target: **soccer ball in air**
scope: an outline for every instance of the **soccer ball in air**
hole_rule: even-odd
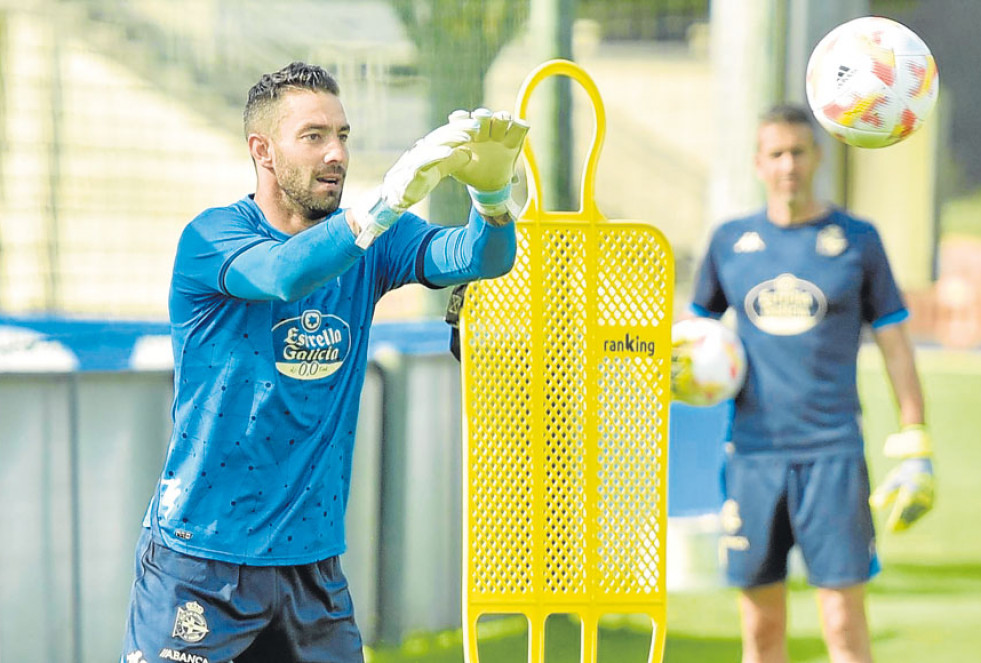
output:
[[[672,351],[671,378],[672,394],[675,399],[690,405],[701,406],[715,405],[736,395],[743,385],[746,372],[746,356],[741,342],[734,332],[719,321],[708,318],[692,318],[677,322],[672,327]]]
[[[833,29],[815,47],[807,65],[805,82],[807,101],[817,121],[836,138],[850,145],[867,148],[881,148],[904,140],[921,126],[935,106],[939,90],[939,79],[936,64],[929,48],[913,31],[898,22],[883,17],[869,16],[851,20]]]

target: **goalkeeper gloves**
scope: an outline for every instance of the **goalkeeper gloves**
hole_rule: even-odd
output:
[[[390,227],[407,209],[427,196],[445,176],[457,170],[471,160],[471,154],[465,147],[479,130],[479,123],[475,120],[465,120],[460,118],[429,133],[406,151],[386,173],[380,186],[358,201],[352,211],[359,230],[356,243],[361,249],[367,249],[373,241]]]
[[[473,158],[453,173],[453,177],[466,185],[475,209],[484,216],[495,217],[510,212],[511,184],[515,175],[516,164],[529,128],[528,124],[504,111],[494,113],[484,108],[479,108],[471,112],[463,110],[454,111],[449,117],[450,123],[476,122],[477,130],[473,139],[466,147]]]
[[[934,501],[935,482],[932,464],[932,443],[924,425],[909,425],[902,428],[900,432],[889,436],[884,445],[885,457],[902,459],[900,463],[889,472],[883,482],[870,496],[870,506],[876,510],[884,510],[890,508],[885,526],[892,532],[904,531],[932,509]]]

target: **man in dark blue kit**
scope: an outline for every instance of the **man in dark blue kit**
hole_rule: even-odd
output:
[[[923,398],[905,321],[909,315],[894,280],[880,237],[872,225],[814,198],[813,180],[820,157],[808,111],[785,105],[769,111],[760,122],[755,167],[767,196],[765,210],[718,226],[696,279],[692,308],[697,315],[719,317],[731,306],[748,360],[747,382],[736,398],[725,470],[726,499],[721,513],[727,577],[740,590],[744,663],[782,663],[787,661],[786,577],[788,552],[795,543],[801,550],[811,584],[817,587],[824,638],[833,663],[872,661],[865,609],[865,583],[879,571],[856,381],[857,359],[863,326],[868,324],[881,351],[898,405],[901,431],[886,440],[885,455],[902,460],[871,498],[875,507],[893,506],[886,525],[891,530],[905,529],[932,507],[933,483],[930,440],[925,427]]]
[[[368,333],[376,303],[383,294],[410,282],[437,288],[505,274],[514,262],[516,241],[509,205],[511,180],[528,126],[504,113],[460,111],[402,155],[384,177],[380,187],[348,209],[339,208],[348,162],[349,125],[334,78],[320,67],[297,62],[264,77],[250,90],[244,116],[245,132],[257,175],[256,192],[228,206],[204,211],[185,228],[178,245],[169,302],[175,365],[174,429],[162,472],[148,510],[137,552],[135,576],[121,662],[148,663],[164,660],[218,663],[362,662],[362,644],[345,578],[337,560],[345,549],[344,521],[360,397],[367,363]],[[474,204],[466,227],[436,227],[405,210],[422,199],[448,174],[467,184]]]

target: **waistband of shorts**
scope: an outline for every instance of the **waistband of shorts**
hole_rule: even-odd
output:
[[[837,445],[816,447],[790,447],[762,449],[740,449],[734,442],[726,442],[726,457],[790,460],[803,461],[831,458],[865,458],[865,451],[864,446]]]

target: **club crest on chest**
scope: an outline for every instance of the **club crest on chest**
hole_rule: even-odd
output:
[[[817,254],[829,257],[833,257],[839,255],[844,252],[848,245],[848,241],[845,237],[843,229],[837,225],[829,225],[818,232],[817,236],[815,249]]]

